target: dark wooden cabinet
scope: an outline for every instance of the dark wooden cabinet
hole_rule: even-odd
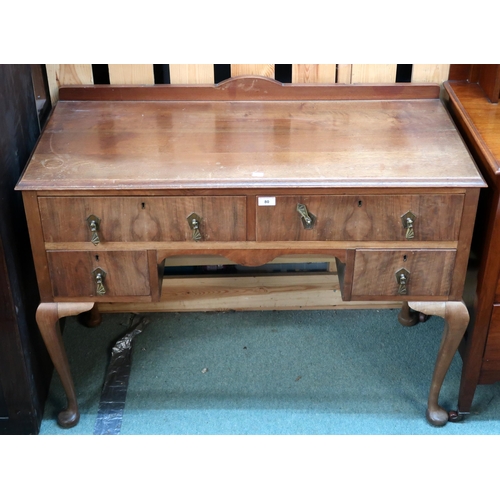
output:
[[[473,240],[469,271],[471,290],[469,302],[471,320],[460,349],[463,360],[463,367],[458,406],[459,413],[469,413],[478,384],[488,384],[500,381],[500,112],[499,102],[500,86],[500,65],[494,63],[488,65],[452,65],[450,72],[450,81],[445,82],[446,99],[450,112],[489,187],[481,193]]]
[[[0,65],[0,434],[38,434],[52,368],[35,321],[35,313],[39,298],[24,211],[21,196],[13,189],[31,154],[40,133],[40,127],[30,65]]]

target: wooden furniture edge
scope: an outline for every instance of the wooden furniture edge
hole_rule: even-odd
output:
[[[411,181],[405,181],[397,178],[380,182],[378,188],[371,188],[377,179],[373,177],[368,177],[361,180],[344,179],[334,180],[329,183],[325,181],[302,181],[305,190],[309,189],[324,188],[334,190],[354,188],[367,192],[371,189],[375,195],[375,189],[385,188],[390,189],[403,189],[437,190],[459,188],[481,188],[487,186],[481,178],[465,178],[459,181],[448,178],[442,178],[431,181],[424,179],[415,179]],[[189,191],[195,191],[200,194],[206,191],[206,180],[181,181],[170,180],[164,184],[158,183],[150,186],[147,190],[143,188],[140,181],[130,180],[114,183],[112,187],[106,188],[102,185],[97,186],[95,192],[106,190],[110,193],[118,191],[122,193],[135,191],[139,196],[146,192],[170,190],[171,193],[181,193]],[[272,179],[265,181],[248,181],[245,187],[239,181],[227,180],[217,183],[213,190],[240,191],[245,189],[249,191],[258,191],[262,196],[267,192],[288,189],[289,193],[301,187],[297,184],[291,185],[289,181]],[[50,181],[26,181],[21,178],[15,189],[24,191],[57,192],[71,192],[73,196],[79,191],[90,191],[89,185],[76,186],[72,181],[60,181],[56,189]]]
[[[470,412],[477,385],[496,382],[499,378],[498,371],[500,364],[484,359],[484,355],[489,329],[500,265],[495,249],[500,241],[500,219],[488,213],[481,247],[483,251],[477,274],[477,282],[474,289],[473,301],[474,305],[471,310],[471,319],[467,329],[472,338],[465,338],[460,350],[463,362],[462,375],[459,390],[458,411],[465,414]],[[481,123],[476,124],[475,117],[483,108],[495,106],[488,94],[479,81],[479,74],[467,81],[451,79],[443,84],[445,92],[445,102],[472,155],[480,167],[482,173],[488,180],[492,192],[490,201],[492,209],[497,213],[500,206],[500,165],[483,138]]]
[[[463,211],[457,247],[457,251],[450,290],[450,300],[461,300],[463,295],[471,245],[480,192],[480,188],[468,190],[465,196]]]
[[[474,150],[488,166],[488,173],[490,178],[495,184],[499,185],[500,181],[500,165],[491,152],[483,138],[481,133],[476,126],[472,118],[460,100],[456,92],[454,87],[458,85],[463,86],[474,87],[481,92],[485,99],[488,99],[482,88],[477,84],[458,81],[448,81],[444,83],[444,88],[448,94],[450,102],[453,107],[453,111],[457,114],[455,120],[459,122],[460,128],[460,132],[470,141],[475,141],[479,149],[475,149],[468,144],[469,149]]]
[[[120,100],[137,101],[146,100],[237,101],[260,100],[264,101],[279,100],[328,100],[378,99],[382,100],[401,99],[439,99],[440,89],[438,84],[415,84],[409,83],[353,84],[283,83],[263,76],[239,76],[227,79],[217,84],[166,84],[144,85],[108,85],[104,84],[88,85],[61,86],[59,90],[59,101],[78,100]]]

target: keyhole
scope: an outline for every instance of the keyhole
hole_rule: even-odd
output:
[[[141,204],[141,208],[144,209],[145,209],[145,204],[143,201]]]
[[[358,207],[361,207],[362,206],[362,202],[360,199],[358,202]]]
[[[407,255],[404,255],[403,257],[403,261],[406,262],[407,260]]]
[[[99,261],[99,256],[97,255],[95,255],[95,260],[98,261]]]

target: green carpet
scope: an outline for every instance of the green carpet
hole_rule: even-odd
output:
[[[471,414],[459,423],[449,423],[443,428],[435,428],[426,423],[425,412],[431,377],[444,323],[441,318],[432,317],[425,323],[409,328],[399,325],[396,310],[332,310],[328,311],[269,311],[213,313],[160,313],[147,315],[150,322],[133,342],[131,371],[121,429],[121,435],[457,435],[500,434],[500,385],[478,386]],[[67,431],[58,427],[55,419],[65,400],[58,376],[54,374],[41,428],[41,435],[93,435],[101,392],[111,348],[127,329],[131,316],[127,314],[107,314],[98,328],[89,329],[79,324],[76,318],[66,319],[64,338],[77,392],[81,415],[80,424]],[[456,354],[441,391],[440,404],[447,409],[456,409],[462,359]]]

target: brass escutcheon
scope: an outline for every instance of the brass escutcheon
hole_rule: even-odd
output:
[[[96,268],[92,273],[94,277],[96,284],[96,293],[101,296],[106,294],[106,290],[103,283],[104,279],[106,276],[106,272],[100,268]]]
[[[304,228],[307,229],[313,229],[314,226],[316,221],[316,217],[312,214],[308,212],[306,205],[299,203],[298,202],[296,209],[299,214],[300,214],[302,223]]]
[[[202,238],[200,230],[200,226],[201,218],[200,216],[193,212],[187,218],[188,223],[192,231],[192,239],[195,241],[200,241]]]
[[[408,295],[407,286],[410,277],[410,273],[407,269],[403,268],[401,268],[395,273],[396,281],[399,285],[398,290],[398,294],[401,295]]]
[[[100,243],[100,239],[98,233],[100,223],[100,219],[94,215],[91,215],[87,218],[87,222],[91,231],[91,242],[96,246]]]
[[[408,211],[408,212],[402,215],[401,217],[403,228],[407,230],[406,231],[405,235],[406,239],[412,239],[415,237],[414,228],[413,226],[416,218],[414,214],[410,211]]]

